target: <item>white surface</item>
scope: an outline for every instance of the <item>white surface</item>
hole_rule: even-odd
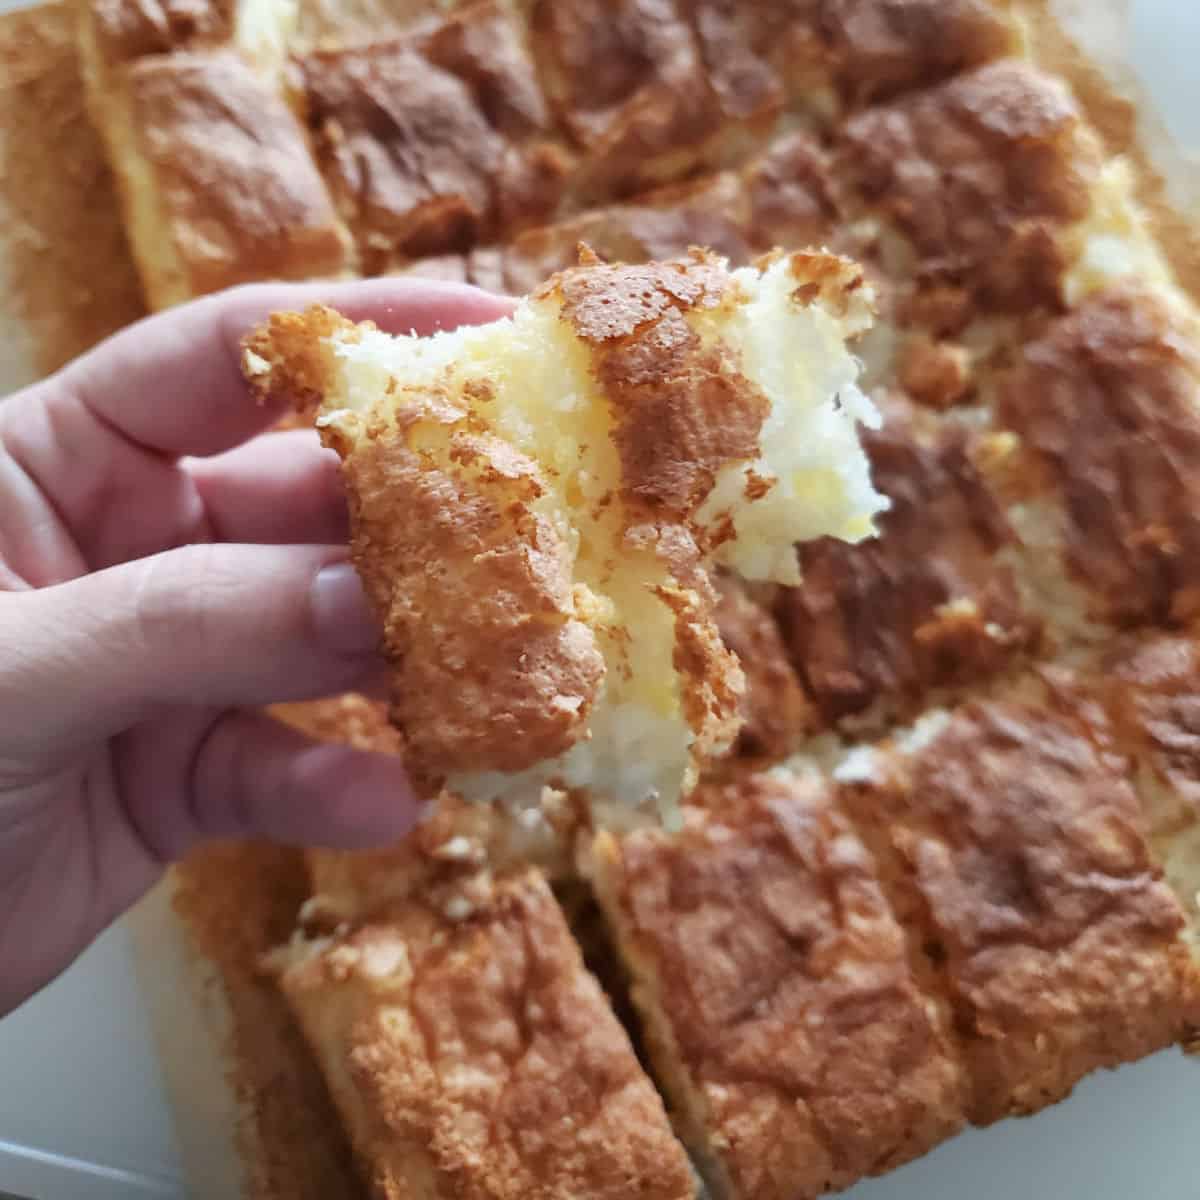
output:
[[[126,930],[118,926],[101,937],[67,973],[0,1023],[0,1188],[36,1200],[166,1200],[184,1196],[157,1060],[146,1033],[145,1008],[131,968]]]
[[[0,1025],[0,1188],[36,1200],[172,1200],[185,1194],[161,1082],[146,1028],[144,1007],[135,987],[125,931],[119,928],[106,935],[65,976]],[[846,1200],[1136,1200],[1198,1200],[1200,1196],[1200,1065],[1171,1052],[1112,1074],[1086,1079],[1072,1099],[1030,1121],[1009,1121],[985,1131],[971,1131],[903,1170],[851,1190]],[[1195,62],[1200,43],[1200,0],[1134,0],[1133,43],[1138,67],[1176,137],[1200,150],[1200,75]],[[0,0],[0,10],[21,6],[13,0]]]

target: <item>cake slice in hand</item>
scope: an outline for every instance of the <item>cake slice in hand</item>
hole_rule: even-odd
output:
[[[878,417],[856,386],[857,364],[846,343],[870,325],[871,293],[855,264],[824,252],[776,254],[742,270],[698,249],[683,260],[635,266],[607,265],[582,248],[580,265],[553,277],[500,322],[425,337],[395,337],[322,309],[276,315],[245,342],[244,369],[255,393],[314,407],[322,439],[339,453],[350,502],[354,559],[384,624],[384,648],[393,669],[392,714],[417,786],[431,795],[444,787],[471,799],[521,806],[549,786],[587,794],[601,823],[641,810],[670,820],[704,760],[724,751],[736,735],[743,676],[718,635],[708,568],[718,563],[751,580],[797,581],[796,542],[822,536],[861,540],[886,502],[874,491],[856,429]]]

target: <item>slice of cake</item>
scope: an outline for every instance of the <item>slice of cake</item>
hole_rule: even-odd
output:
[[[538,873],[531,871],[501,879],[470,921],[454,922],[415,897],[364,925],[327,939],[299,940],[274,956],[282,990],[324,1073],[347,1130],[369,1191],[382,1200],[421,1200],[450,1197],[622,1200],[690,1200],[696,1190],[685,1152],[673,1136],[661,1102],[596,980],[589,974],[549,888]]]
[[[340,454],[351,505],[354,556],[385,629],[383,645],[394,670],[392,713],[417,785],[431,794],[443,785],[472,800],[537,798],[546,784],[668,814],[694,783],[699,763],[727,749],[737,732],[744,680],[716,627],[708,567],[720,564],[751,580],[796,582],[796,543],[816,536],[863,539],[886,502],[872,488],[856,425],[876,423],[876,412],[856,387],[857,364],[845,342],[868,326],[872,296],[855,264],[827,253],[780,254],[736,272],[710,254],[695,250],[687,259],[635,267],[606,265],[585,252],[580,266],[557,275],[498,323],[425,337],[393,337],[325,310],[277,315],[246,342],[245,371],[257,393],[317,406],[321,436]]]
[[[231,49],[147,56],[113,69],[106,87],[93,90],[92,103],[113,164],[132,249],[151,308],[158,309],[236,284],[263,279],[298,279],[343,275],[351,266],[349,240],[309,151],[302,127],[270,81]]]

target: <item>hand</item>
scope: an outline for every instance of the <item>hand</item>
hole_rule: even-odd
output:
[[[266,285],[244,288],[153,317],[125,331],[47,380],[0,402],[0,1015],[50,980],[196,841],[214,837],[262,837],[292,843],[356,847],[393,841],[411,826],[417,808],[398,759],[319,744],[253,710],[257,706],[348,691],[377,669],[377,631],[346,553],[346,512],[335,461],[310,432],[259,433],[282,415],[251,403],[239,372],[239,338],[270,311],[321,302],[394,331],[422,331],[503,316],[507,303],[466,287],[412,281],[378,280],[346,285]]]

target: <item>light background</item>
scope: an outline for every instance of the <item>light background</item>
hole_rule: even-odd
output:
[[[126,932],[121,926],[104,935],[61,979],[0,1024],[0,1188],[34,1200],[181,1200],[185,1193],[160,1076],[133,975]],[[1088,1078],[1070,1100],[1030,1121],[1006,1122],[985,1131],[970,1131],[915,1164],[844,1194],[853,1200],[1200,1200],[1200,1065],[1172,1051],[1118,1072]],[[1132,0],[1133,58],[1175,139],[1200,155],[1200,0]],[[18,0],[0,0],[0,11],[21,6]],[[1102,6],[1110,0],[1077,0],[1083,6]],[[201,1200],[241,1200],[233,1197],[197,1197]]]

